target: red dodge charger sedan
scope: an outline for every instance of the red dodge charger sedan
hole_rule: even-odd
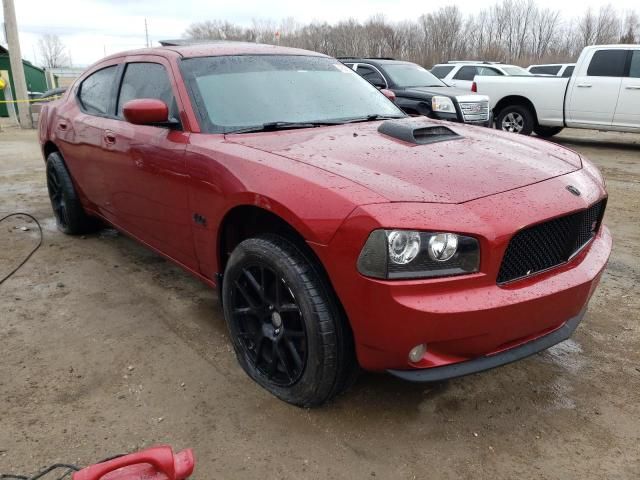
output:
[[[110,56],[88,69],[60,100],[43,106],[39,129],[51,202],[60,230],[69,234],[85,233],[105,221],[178,264],[219,291],[225,317],[240,365],[252,379],[281,399],[300,406],[319,405],[346,388],[359,367],[418,382],[436,381],[478,372],[523,358],[568,338],[580,322],[607,261],[613,240],[602,222],[607,197],[603,178],[594,166],[575,152],[541,140],[419,117],[407,117],[381,92],[335,59],[309,51],[254,44],[222,43],[208,45],[145,49]]]

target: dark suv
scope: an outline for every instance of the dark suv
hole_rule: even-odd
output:
[[[375,86],[393,91],[396,96],[396,104],[407,113],[413,115],[423,115],[431,118],[485,126],[491,126],[491,121],[489,107],[489,98],[466,90],[450,87],[421,66],[410,62],[396,60],[388,58],[370,58],[342,57],[341,61]]]

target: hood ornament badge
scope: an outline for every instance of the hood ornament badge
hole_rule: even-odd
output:
[[[577,188],[572,185],[569,185],[565,187],[569,192],[576,196],[581,196],[581,192]]]

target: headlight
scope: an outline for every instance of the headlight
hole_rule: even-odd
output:
[[[433,96],[432,99],[432,110],[435,112],[456,113],[455,107],[453,103],[450,98],[441,96]]]
[[[384,279],[397,279],[424,278],[457,275],[477,272],[479,268],[480,254],[478,241],[474,238],[453,233],[441,232],[422,232],[403,230],[379,230],[372,231],[359,256],[357,264],[358,271],[366,276]]]

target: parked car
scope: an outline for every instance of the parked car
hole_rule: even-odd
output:
[[[544,137],[550,137],[558,133],[565,127],[631,132],[640,132],[640,45],[603,45],[585,47],[576,64],[573,74],[570,78],[546,77],[517,78],[511,77],[477,77],[475,90],[490,96],[497,127],[501,130],[529,135],[533,132]]]
[[[32,115],[38,115],[40,112],[43,103],[49,102],[55,100],[59,98],[63,95],[66,90],[66,87],[58,87],[47,91],[34,97],[32,102],[30,104],[30,110]]]
[[[96,218],[108,223],[184,268],[209,286],[218,288],[232,343],[241,366],[252,379],[279,398],[296,405],[317,406],[348,387],[358,366],[413,381],[435,381],[478,372],[523,358],[568,338],[581,320],[610,254],[611,236],[602,222],[607,196],[602,176],[588,160],[565,148],[528,138],[421,117],[409,117],[372,85],[335,59],[309,51],[248,43],[227,43],[146,49],[111,55],[89,68],[60,100],[43,105],[39,128],[49,195],[59,230],[68,234],[81,234],[96,228]]]
[[[478,62],[456,61],[451,61],[446,64],[438,64],[433,66],[430,71],[434,75],[442,80],[448,85],[460,88],[464,90],[471,90],[473,81],[476,76],[529,76],[533,75],[523,68],[518,66],[504,64],[497,62]]]
[[[526,70],[535,75],[545,75],[561,77],[565,77],[567,78],[571,76],[573,72],[575,67],[575,63],[567,63],[563,64],[549,64],[531,65]]]
[[[493,122],[490,118],[488,97],[448,86],[425,69],[414,63],[389,59],[359,58],[341,58],[342,62],[378,88],[391,90],[395,95],[395,102],[403,111],[411,115],[422,115],[432,118],[486,126],[490,126]]]

